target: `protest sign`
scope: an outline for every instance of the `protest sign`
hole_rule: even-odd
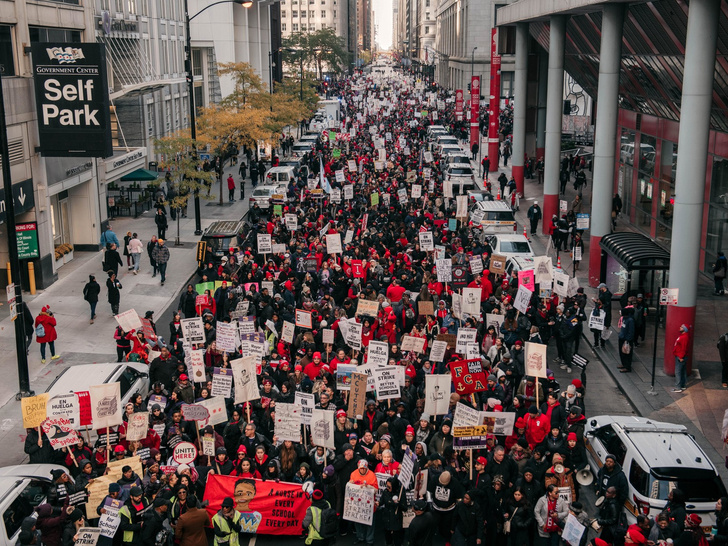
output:
[[[212,387],[211,393],[213,397],[217,396],[221,396],[225,398],[230,398],[232,389],[233,379],[233,373],[231,369],[227,368],[217,368],[213,368]]]
[[[335,336],[335,332],[331,329],[323,329],[322,332],[322,342],[325,344],[333,344],[334,342]]]
[[[296,231],[298,228],[298,219],[297,215],[293,214],[285,214],[284,216],[286,228],[290,231]]]
[[[274,434],[282,441],[289,440],[295,442],[301,442],[301,407],[295,404],[277,403],[275,407],[275,413]]]
[[[463,288],[467,286],[468,266],[456,264],[452,266],[452,286],[456,288]]]
[[[344,336],[344,340],[347,345],[352,348],[358,350],[362,349],[361,341],[363,326],[363,324],[350,322],[348,326],[348,330]]]
[[[239,404],[260,398],[257,382],[256,369],[256,358],[253,356],[249,356],[231,361],[230,364],[233,374],[235,394],[234,404]]]
[[[42,426],[43,431],[50,441],[51,446],[55,450],[74,445],[78,442],[78,434],[69,420],[61,416],[56,418],[48,418],[43,421]],[[144,416],[146,421],[148,417],[147,414],[139,414]]]
[[[430,316],[434,315],[434,301],[422,301],[418,300],[418,314],[424,316]]]
[[[342,254],[342,245],[341,236],[338,232],[333,234],[326,234],[326,250],[328,254]]]
[[[146,413],[134,413],[128,416],[126,435],[126,440],[130,442],[133,441],[139,441],[145,439],[147,435],[149,422],[149,415]]]
[[[93,427],[94,429],[107,428],[121,424],[123,422],[120,392],[120,382],[114,382],[90,387],[89,389]]]
[[[100,516],[98,526],[101,536],[109,538],[113,538],[119,526],[121,520],[119,516],[119,511],[124,504],[122,500],[118,499],[113,499],[107,496],[103,508],[106,512]]]
[[[487,386],[486,376],[484,372],[480,358],[475,359],[453,361],[450,365],[452,380],[454,386],[455,392],[461,396],[486,390]]]
[[[472,316],[478,316],[480,313],[481,300],[482,288],[478,287],[476,288],[463,288],[461,303],[463,312]]]
[[[257,248],[258,252],[264,254],[272,252],[272,239],[271,235],[267,234],[262,234],[258,233],[257,236]]]
[[[528,309],[533,292],[522,285],[520,285],[516,294],[513,305],[515,309],[526,315]]]
[[[209,417],[205,424],[214,426],[228,421],[227,411],[224,398],[220,397],[213,397],[196,402],[197,405],[203,406],[208,409]]]
[[[311,329],[313,327],[312,320],[312,314],[311,312],[299,309],[296,309],[295,314],[295,325],[299,327]]]
[[[605,324],[606,312],[602,310],[598,310],[598,315],[593,312],[589,315],[588,328],[596,330],[601,331],[605,329]]]
[[[400,350],[403,352],[410,352],[408,351],[419,353],[417,354],[424,352],[425,343],[427,339],[414,336],[404,335],[401,341]]]
[[[456,352],[460,353],[465,351],[466,344],[471,343],[476,343],[477,330],[474,328],[459,328],[457,333],[456,348]]]
[[[35,396],[21,398],[21,410],[24,428],[38,428],[47,416],[47,405],[49,397],[48,393]]]
[[[239,341],[239,337],[237,325],[234,323],[226,323],[218,320],[216,327],[216,346],[219,351],[231,353],[236,350]]]
[[[516,412],[489,412],[485,411],[481,413],[482,422],[487,428],[487,433],[501,436],[509,436],[513,433],[513,429],[516,417]]]
[[[303,521],[307,509],[310,505],[309,496],[302,490],[302,485],[284,482],[247,479],[242,480],[237,476],[231,476],[216,474],[208,474],[203,500],[210,501],[206,509],[211,519],[221,508],[224,498],[229,497],[235,500],[235,510],[243,515],[240,520],[241,532],[256,535],[289,535],[300,536]]]
[[[336,368],[336,380],[337,390],[342,391],[346,391],[350,390],[351,382],[351,374],[356,371],[357,366],[352,364],[338,364]]]
[[[504,274],[505,272],[506,256],[499,255],[493,254],[490,259],[489,268],[492,273],[499,274]]]
[[[283,325],[283,329],[281,338],[284,342],[293,343],[295,334],[295,324],[287,321],[284,321]]]
[[[197,350],[193,350],[189,352],[189,369],[190,378],[193,382],[200,383],[206,382],[204,355],[205,351],[202,349]]]
[[[568,289],[569,275],[565,273],[558,269],[553,272],[553,292],[563,298],[567,298]]]
[[[368,346],[367,355],[367,363],[376,366],[387,366],[389,359],[389,343],[371,340]]]
[[[577,546],[581,543],[581,539],[586,529],[573,514],[568,513],[561,537],[564,542],[570,546]]]
[[[413,184],[411,188],[411,195],[412,199],[420,199],[422,195],[422,185],[418,184]]]
[[[438,282],[452,282],[452,260],[444,258],[442,259],[437,259],[436,264],[437,278]]]
[[[534,268],[535,283],[541,285],[545,282],[549,284],[549,288],[552,281],[552,271],[553,267],[551,257],[547,256],[539,256],[534,258],[535,263]],[[544,289],[544,286],[539,287]]]
[[[357,299],[357,306],[356,315],[358,316],[362,315],[365,316],[376,317],[378,313],[379,309],[379,301],[373,301],[362,298]]]
[[[355,485],[351,483],[347,483],[342,517],[344,520],[367,525],[371,525],[373,521],[375,498],[375,489],[370,487]]]
[[[419,232],[418,238],[419,236],[420,247],[422,251],[434,251],[434,243],[433,232],[429,231],[424,232]]]
[[[365,374],[353,372],[351,375],[350,391],[348,399],[348,404],[347,417],[354,419],[361,419],[366,410],[366,393],[368,376]]]
[[[483,262],[481,256],[471,256],[469,259],[469,264],[471,272],[474,275],[482,273],[483,269]]]
[[[312,412],[310,425],[311,429],[311,442],[317,446],[322,446],[333,450],[337,448],[335,447],[334,434],[335,426],[334,422],[335,414],[334,410],[313,409]]]
[[[427,375],[425,378],[425,389],[426,399],[424,411],[431,415],[442,415],[446,413],[448,409],[450,396],[450,384],[451,380],[450,376],[444,375]]]
[[[547,361],[547,345],[530,342],[526,342],[525,345],[526,354],[525,365],[525,371],[526,375],[545,378],[546,377]]]
[[[191,344],[205,343],[205,333],[202,318],[196,316],[195,318],[183,319],[180,322],[183,334],[183,337],[185,341]]]
[[[186,421],[206,421],[210,417],[209,412],[207,408],[199,404],[184,404],[184,402],[181,406],[181,411],[183,416]]]
[[[396,399],[400,397],[400,387],[397,373],[394,366],[383,366],[375,369],[375,381],[377,397],[380,400],[385,400]]]
[[[407,445],[400,467],[400,471],[397,478],[404,488],[407,489],[412,479],[414,467],[417,461],[417,457],[410,449]]]
[[[96,546],[99,540],[101,532],[100,528],[82,527],[76,531],[75,535],[75,539],[74,546]]]
[[[315,404],[315,399],[313,394],[296,391],[295,396],[295,403],[301,407],[301,420],[304,425],[309,425],[311,422],[312,414]]]
[[[434,362],[441,362],[444,360],[448,342],[444,341],[437,340],[432,343],[430,355],[430,359]]]
[[[119,325],[123,331],[128,333],[134,330],[140,329],[142,327],[142,323],[140,318],[134,309],[130,309],[119,314],[114,317]]]
[[[523,286],[529,290],[533,292],[535,289],[535,275],[534,270],[519,270],[518,273],[518,280],[519,286]]]
[[[49,399],[46,406],[47,417],[50,419],[55,418],[63,418],[67,419],[72,427],[76,429],[80,427],[80,419],[79,402],[76,393],[69,393],[55,396]]]

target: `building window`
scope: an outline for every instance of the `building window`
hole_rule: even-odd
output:
[[[137,12],[137,1],[135,0],[127,0],[127,3],[128,13],[131,14],[135,15]]]
[[[165,124],[166,130],[165,134],[169,134],[171,129],[171,120],[172,116],[171,109],[171,100],[166,100],[165,103]]]
[[[76,30],[68,30],[59,28],[41,27],[29,27],[29,31],[31,43],[44,42],[81,42],[81,32]]]
[[[326,11],[324,10],[321,11],[321,16],[322,18],[326,18]]]
[[[298,32],[298,25],[297,23],[293,23],[292,26],[292,31],[294,32]]]
[[[287,27],[286,23],[281,23],[281,29],[283,32],[287,31]]]
[[[110,0],[101,0],[101,10],[104,11],[110,11]]]
[[[315,17],[315,13],[312,9],[310,12],[309,10],[309,18],[313,18]]]
[[[124,0],[115,0],[115,9],[117,13],[121,13],[122,15],[124,12]]]
[[[202,53],[200,49],[192,49],[192,63],[193,75],[199,77],[203,76],[202,59]]]
[[[429,34],[430,30],[430,27],[429,26],[425,26],[425,34]]]
[[[281,13],[281,17],[285,18],[287,14],[286,10],[282,10]]]
[[[148,16],[148,0],[138,0],[139,6],[139,10],[140,15],[144,16]]]
[[[499,27],[498,32],[498,54],[515,54],[515,27],[507,27]]]
[[[430,0],[425,0],[425,7],[430,7]]]
[[[7,25],[0,25],[0,73],[4,76],[15,76],[12,38],[12,28]]]
[[[425,14],[425,16],[426,20],[430,20],[430,13],[428,10]]]
[[[154,104],[146,104],[147,114],[147,133],[150,137],[154,135]]]
[[[75,5],[79,5],[79,0],[50,0],[53,1],[62,3],[66,3]]]
[[[297,10],[293,10],[292,13],[292,17],[294,18],[298,18],[298,12]]]
[[[333,17],[336,18],[337,16],[337,10],[333,10]]]
[[[307,31],[307,25],[305,24],[301,24],[301,31]]]

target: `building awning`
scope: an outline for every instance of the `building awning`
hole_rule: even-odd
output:
[[[119,179],[123,182],[130,181],[155,181],[158,177],[158,173],[145,169],[138,169],[124,176]]]
[[[640,233],[630,232],[618,232],[601,237],[600,246],[607,254],[611,256],[627,271],[640,270],[651,271],[655,270],[660,271],[668,270],[670,266],[670,253],[650,238]]]

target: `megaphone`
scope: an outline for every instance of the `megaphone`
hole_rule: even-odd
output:
[[[556,473],[561,474],[564,472],[564,467],[562,464],[558,463],[556,464],[555,464],[553,468]]]
[[[590,471],[589,467],[587,467],[576,473],[576,479],[580,486],[588,486],[592,484],[594,480],[594,474]]]

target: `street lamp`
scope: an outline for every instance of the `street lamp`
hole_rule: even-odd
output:
[[[473,47],[471,55],[471,83],[474,76],[474,55],[475,51],[479,48],[476,46],[474,47]]]
[[[187,77],[190,113],[190,125],[191,137],[193,145],[193,152],[196,156],[197,151],[196,142],[196,111],[194,97],[194,79],[192,66],[191,47],[190,21],[208,9],[219,4],[232,3],[240,5],[246,8],[250,8],[253,4],[253,0],[220,0],[206,6],[194,15],[189,17],[188,0],[184,0],[185,29],[186,33],[186,58],[185,65]],[[195,224],[195,235],[202,235],[199,191],[195,189],[194,196]]]

